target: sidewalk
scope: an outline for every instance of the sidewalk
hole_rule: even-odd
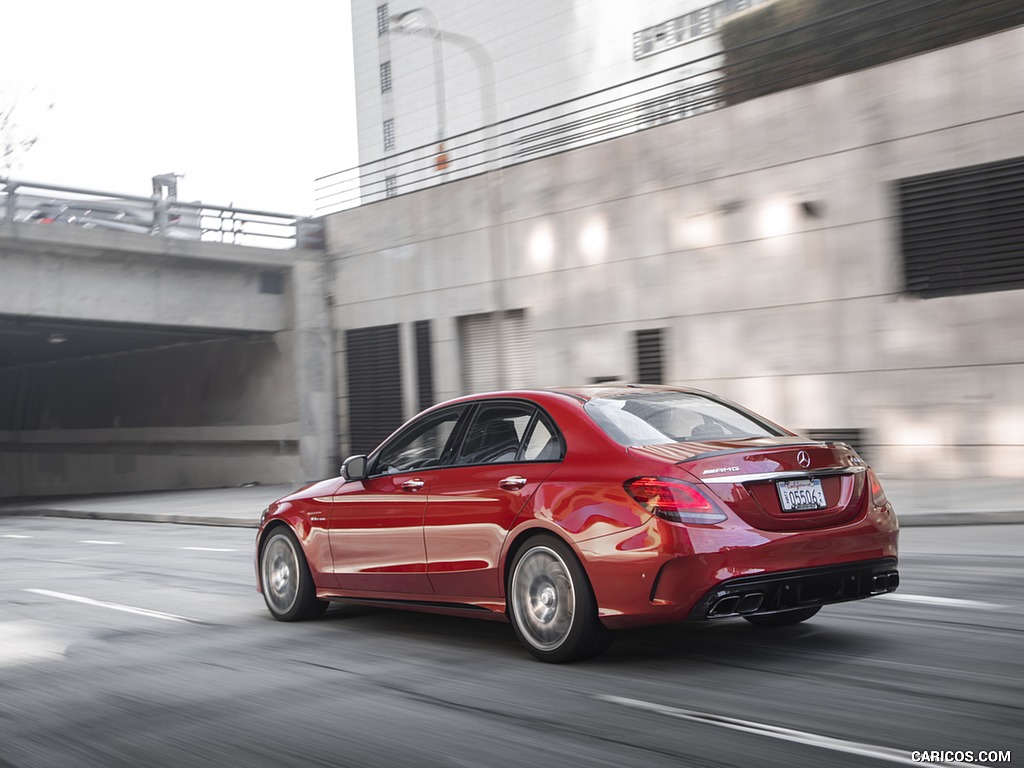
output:
[[[881,477],[882,484],[903,526],[927,525],[1024,523],[1024,479],[984,478],[930,480],[902,480]]]
[[[0,518],[7,516],[42,516],[87,519],[97,519],[258,528],[260,515],[269,503],[293,491],[297,486],[254,486],[210,489],[161,491],[101,495],[53,497],[41,499],[0,500]]]
[[[163,491],[25,500],[0,500],[0,518],[8,516],[41,516],[243,527],[257,528],[261,512],[272,501],[294,490],[293,486],[246,486],[231,488]],[[883,484],[903,526],[916,526],[1024,523],[1024,479],[986,479],[911,481],[883,478]]]

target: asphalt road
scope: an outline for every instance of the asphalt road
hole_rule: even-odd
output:
[[[333,608],[322,621],[288,625],[271,620],[253,586],[252,530],[108,521],[8,517],[0,525],[0,766],[21,768],[247,766],[461,767],[660,766],[740,767],[916,765],[914,751],[960,751],[966,764],[1002,765],[1007,752],[1024,764],[1024,525],[905,529],[903,533],[902,586],[898,595],[828,608],[804,626],[770,630],[735,621],[623,631],[602,658],[572,666],[543,665],[525,654],[505,624],[350,607]]]

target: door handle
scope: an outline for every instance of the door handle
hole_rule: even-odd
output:
[[[417,479],[413,479],[402,482],[401,487],[404,491],[414,492],[419,491],[425,485],[424,481]]]
[[[520,490],[528,483],[527,478],[518,475],[506,477],[498,482],[499,487],[505,490]]]

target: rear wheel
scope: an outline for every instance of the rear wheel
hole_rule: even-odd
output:
[[[531,654],[543,661],[557,663],[592,657],[605,649],[612,639],[609,631],[600,623],[595,599],[585,572],[569,547],[553,536],[539,535],[529,539],[517,553],[511,569],[507,591],[510,618],[518,638]]]
[[[816,615],[820,610],[821,606],[811,607],[770,614],[743,616],[747,621],[754,625],[768,627],[776,627],[792,625],[809,619]]]
[[[300,545],[292,532],[287,528],[279,527],[270,534],[264,544],[260,554],[260,571],[262,590],[267,607],[274,618],[281,621],[296,621],[320,617],[326,610],[330,602],[317,599],[313,580]]]

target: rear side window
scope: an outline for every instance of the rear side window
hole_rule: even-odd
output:
[[[456,464],[471,464],[509,463],[520,461],[556,461],[561,459],[561,442],[545,416],[534,407],[524,403],[498,403],[483,405],[468,428]]]
[[[712,399],[693,393],[671,392],[639,393],[592,399],[585,404],[585,411],[611,438],[624,445],[646,445],[693,441],[709,441],[771,436],[780,434],[752,415]]]
[[[522,452],[522,460],[527,461],[559,461],[562,457],[562,449],[561,442],[557,434],[543,414],[538,414]]]

